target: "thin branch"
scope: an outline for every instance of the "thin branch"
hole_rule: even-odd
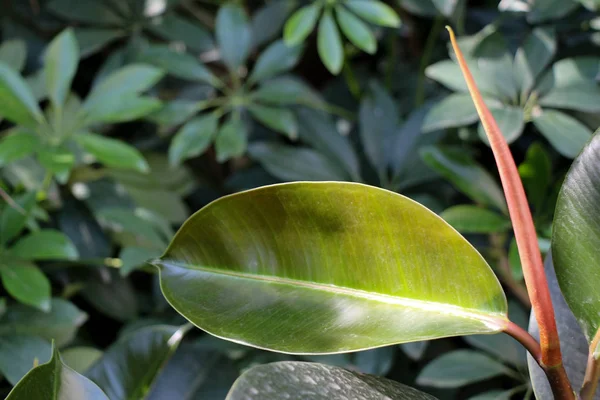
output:
[[[597,389],[599,378],[600,380],[600,360],[595,357],[595,353],[600,341],[600,330],[598,330],[590,345],[587,366],[583,383],[580,393],[582,400],[589,400],[593,399]]]
[[[511,219],[522,264],[525,281],[540,331],[540,345],[541,353],[538,359],[538,363],[544,370],[547,376],[556,400],[568,399],[573,400],[575,396],[563,366],[559,339],[553,306],[540,252],[536,232],[526,196],[517,168],[507,143],[498,126],[493,116],[487,107],[469,69],[463,54],[459,47],[452,29],[447,27],[453,48],[470,93],[494,154],[502,183]]]
[[[554,312],[535,229],[525,192],[515,163],[507,143],[490,111],[485,104],[455,38],[453,31],[448,27],[453,47],[478,113],[486,132],[496,160],[515,234],[517,244],[522,263],[525,281],[539,326],[542,352],[541,362],[548,367],[553,367],[562,363],[559,339],[555,321]]]
[[[503,331],[522,344],[531,355],[538,363],[541,358],[541,348],[539,343],[526,331],[518,325],[511,321],[509,322]]]

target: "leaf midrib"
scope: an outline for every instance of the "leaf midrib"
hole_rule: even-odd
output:
[[[421,300],[370,292],[358,289],[339,286],[333,284],[317,283],[288,278],[263,275],[192,265],[164,259],[158,259],[150,262],[160,270],[165,267],[171,267],[187,269],[227,276],[235,278],[302,287],[310,289],[331,292],[356,297],[367,300],[419,309],[428,312],[451,315],[462,318],[477,320],[494,330],[501,331],[508,322],[507,316],[499,312],[484,313],[479,310],[433,301]]]

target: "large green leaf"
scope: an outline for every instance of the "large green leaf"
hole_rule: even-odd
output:
[[[409,400],[436,400],[432,396],[396,382],[383,378],[352,372],[338,367],[321,364],[301,362],[279,362],[270,364],[260,365],[245,372],[236,382],[232,388],[226,400],[252,400],[282,398],[293,400],[340,400],[353,399],[376,400],[396,399]]]
[[[176,349],[184,335],[187,327],[163,326],[152,326],[134,331],[126,335],[110,346],[104,354],[90,369],[86,375],[108,394],[110,399],[129,400],[144,399],[149,392],[155,378]]]
[[[231,3],[222,6],[217,13],[215,33],[223,62],[227,65],[232,72],[235,71],[245,62],[250,50],[252,39],[252,32],[244,7]]]
[[[496,277],[478,252],[439,217],[414,201],[397,194],[361,184],[328,182],[314,183],[305,182],[269,186],[223,198],[202,209],[184,224],[163,256],[154,263],[160,270],[161,288],[166,298],[174,308],[196,325],[216,336],[255,346],[288,353],[332,353],[372,348],[390,344],[472,333],[489,333],[501,330],[506,322],[506,300]]]
[[[596,134],[575,160],[565,179],[558,198],[553,226],[552,251],[556,273],[561,290],[567,303],[575,315],[588,339],[592,339],[600,327],[600,294],[598,290],[600,279],[598,272],[600,268],[600,134]]]
[[[27,84],[12,68],[1,62],[0,63],[0,97],[2,100],[0,103],[0,117],[3,117],[13,122],[29,127],[35,127],[45,119],[38,105],[36,100]]]
[[[101,389],[88,379],[72,370],[61,361],[59,354],[55,347],[52,357],[47,363],[39,366],[31,371],[15,386],[6,399],[7,400],[108,400],[109,398],[103,393]]]
[[[45,55],[45,64],[44,68],[45,76],[45,81],[47,86],[48,94],[55,107],[61,108],[64,104],[71,89],[71,84],[76,72],[79,59],[79,48],[74,33],[71,29],[67,29],[53,39],[48,48]]]

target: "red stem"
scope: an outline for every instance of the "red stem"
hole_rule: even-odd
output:
[[[537,240],[537,236],[523,186],[516,166],[509,148],[494,118],[485,104],[468,67],[451,28],[448,28],[453,47],[471,95],[493,151],[504,190],[522,264],[525,281],[540,330],[541,362],[546,366],[551,367],[562,363],[559,341],[549,289]]]
[[[540,345],[533,336],[532,336],[526,331],[518,325],[511,321],[509,321],[507,326],[505,327],[504,332],[511,336],[522,344],[536,361],[539,364],[541,357],[541,349]]]
[[[563,366],[558,333],[549,289],[537,240],[537,235],[523,186],[516,166],[508,145],[493,116],[487,107],[478,89],[464,57],[457,43],[454,33],[451,28],[447,27],[458,62],[467,84],[470,93],[492,149],[502,183],[522,264],[525,281],[540,331],[540,354],[537,360],[539,365],[544,369],[553,391],[555,399],[575,399],[574,394]],[[533,346],[528,338],[526,346]],[[513,334],[515,327],[511,327]]]

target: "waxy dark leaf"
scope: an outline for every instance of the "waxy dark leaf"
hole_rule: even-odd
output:
[[[353,399],[376,400],[396,399],[409,400],[436,400],[432,396],[396,382],[383,378],[353,372],[337,367],[321,364],[301,362],[279,362],[257,366],[244,373],[236,382],[227,396],[227,400],[254,400],[276,398],[280,397],[292,400],[340,400]]]
[[[597,273],[600,269],[600,134],[596,134],[573,163],[564,181],[558,198],[553,226],[552,249],[555,270],[564,298],[580,324],[588,340],[592,339],[600,328],[600,294],[598,290],[600,286],[600,277]]]
[[[32,370],[15,386],[6,399],[7,400],[107,400],[109,399],[98,386],[88,379],[74,371],[63,363],[57,350],[55,347],[51,359],[45,364],[43,364]]]
[[[187,329],[186,327],[165,326],[152,326],[129,333],[114,343],[92,367],[86,375],[107,393],[110,399],[135,400],[145,398],[159,372],[178,346]]]

